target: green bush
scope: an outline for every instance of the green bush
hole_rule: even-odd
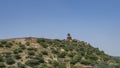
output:
[[[38,43],[45,42],[46,42],[45,39],[42,38],[38,38],[37,41]]]
[[[40,52],[44,55],[48,55],[48,52],[46,51],[42,51]]]
[[[79,53],[81,56],[85,56],[85,52],[83,51],[79,51]]]
[[[45,43],[41,42],[40,44],[43,48],[47,48],[49,46]]]
[[[28,55],[31,56],[35,55],[35,52],[33,51],[28,51]]]
[[[53,54],[55,54],[59,53],[57,49],[52,48],[51,50]]]
[[[72,58],[70,61],[70,64],[74,64],[73,65],[77,63],[79,61],[77,60]]]
[[[91,60],[81,60],[81,62],[80,60],[81,64],[88,65],[93,64]]]
[[[57,46],[61,47],[65,47],[65,45],[64,44],[60,44]]]
[[[21,53],[24,51],[20,48],[18,48],[18,52]]]
[[[18,46],[23,50],[26,49],[25,45],[22,44]]]
[[[37,51],[37,48],[29,47],[31,48],[27,48],[28,51]]]
[[[18,49],[17,49],[13,50],[14,55],[15,54],[18,54],[18,52],[19,54]]]
[[[59,68],[66,68],[66,64],[64,63],[60,63],[58,67]]]
[[[14,59],[9,57],[9,58],[6,59],[6,63],[9,65],[11,65],[15,63]]]
[[[71,45],[67,45],[63,48],[67,51],[73,51],[74,47]]]
[[[3,48],[4,46],[4,45],[0,43],[0,47]]]
[[[46,39],[42,38],[38,38],[40,39],[37,39],[37,41],[42,47],[47,48],[48,46],[46,43]]]
[[[47,63],[43,63],[40,68],[48,68]]]
[[[24,51],[20,48],[13,50],[14,55],[15,54],[22,53]]]
[[[19,62],[17,65],[18,65],[18,68],[26,68],[26,65]]]
[[[58,56],[60,58],[65,58],[66,54],[65,52],[61,52],[63,53],[59,53]]]
[[[82,57],[80,55],[76,55],[71,59],[70,63],[74,65],[75,64],[80,61]]]
[[[21,56],[19,54],[15,54],[14,58],[15,56],[15,59],[21,59]]]
[[[98,65],[100,66],[97,67],[102,68],[109,68],[109,65],[105,62],[104,62]]]
[[[71,65],[71,68],[79,68],[77,66]],[[81,67],[80,66],[80,68],[81,68]]]
[[[31,66],[39,65],[39,63],[40,65],[39,60],[35,59],[30,59],[32,60],[28,60],[24,63],[27,65],[33,67]]]
[[[2,62],[0,62],[0,68],[6,68],[5,64]]]
[[[0,62],[4,62],[4,60],[2,56],[0,54]]]
[[[38,56],[34,59],[37,59],[40,63],[44,63],[44,58],[43,57],[39,55],[40,56]]]
[[[53,63],[52,63],[54,67],[55,68],[57,68],[59,64],[57,61],[53,61]]]
[[[10,48],[14,45],[13,44],[9,42],[10,43],[6,43],[5,46],[5,47]]]
[[[5,47],[7,48],[11,48],[11,45],[6,44]]]
[[[44,56],[40,53],[36,56],[38,57],[42,57]]]
[[[28,46],[30,45],[30,42],[28,42],[24,43]]]
[[[91,55],[90,54],[89,59],[96,61],[98,60],[98,57],[93,55]]]
[[[75,55],[71,52],[67,54],[67,56],[72,57]]]
[[[10,52],[5,52],[5,58],[7,58],[12,57],[12,53]]]
[[[0,43],[2,44],[6,44],[8,42],[4,40],[1,40]]]

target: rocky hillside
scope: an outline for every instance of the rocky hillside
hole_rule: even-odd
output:
[[[114,68],[119,68],[120,66],[120,62],[118,58],[110,56],[104,53],[104,51],[100,51],[99,48],[95,48],[91,46],[91,45],[86,42],[77,40],[70,40],[72,41],[66,40],[52,39],[40,38],[36,38],[29,37],[25,38],[16,38],[12,39],[0,40],[0,68]]]

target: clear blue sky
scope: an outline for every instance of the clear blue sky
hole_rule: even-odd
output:
[[[12,38],[19,37],[30,37],[28,36],[39,37],[52,38],[65,39],[66,37],[66,33],[71,33],[72,37],[76,39],[82,40],[91,43],[94,47],[98,47],[101,50],[103,50],[108,54],[116,56],[120,56],[120,0],[0,0],[0,39]]]

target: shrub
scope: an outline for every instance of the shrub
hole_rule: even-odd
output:
[[[27,65],[33,67],[31,66],[39,65],[39,60],[35,59],[30,59],[32,60],[28,60],[24,63]]]
[[[18,68],[26,68],[26,65],[19,62],[17,65],[18,65]]]
[[[70,64],[74,64],[73,65],[77,63],[79,61],[75,59],[71,59],[70,62]]]
[[[24,51],[20,48],[17,49],[19,53],[22,53]]]
[[[77,66],[71,65],[71,68],[79,68]],[[81,66],[80,68],[82,68]]]
[[[53,61],[53,63],[52,63],[54,67],[55,68],[57,68],[59,64],[57,61]]]
[[[38,43],[45,42],[46,42],[45,39],[42,38],[38,38],[37,41]]]
[[[46,51],[42,51],[43,56],[44,55],[48,55],[48,52]]]
[[[12,53],[10,52],[5,52],[5,58],[7,58],[12,57]]]
[[[42,57],[44,56],[40,53],[36,56],[38,57]]]
[[[100,68],[109,68],[109,65],[105,62],[102,63],[97,66]]]
[[[2,44],[6,44],[8,42],[4,40],[3,40],[1,41],[0,42]]]
[[[59,53],[58,56],[60,58],[65,58],[66,54],[65,52],[61,52],[63,53]]]
[[[37,51],[37,48],[29,47],[31,48],[27,48],[27,50],[32,51]]]
[[[67,54],[69,57],[73,57],[75,55],[71,52]]]
[[[83,51],[79,51],[79,53],[81,56],[85,56],[85,52]]]
[[[60,63],[62,64],[59,64],[58,68],[66,68],[66,64],[64,63]]]
[[[4,45],[0,43],[0,47],[4,47]]]
[[[96,61],[98,60],[98,57],[96,56],[91,55],[90,54],[89,59]]]
[[[7,44],[6,43],[5,47],[10,48],[11,48],[11,45]]]
[[[22,53],[24,51],[20,48],[13,50],[14,55],[15,54]]]
[[[63,48],[67,51],[73,51],[73,48],[75,48],[71,45],[65,45],[67,46]]]
[[[73,64],[75,64],[81,60],[81,56],[80,55],[76,55],[71,59],[70,63]]]
[[[40,63],[44,63],[44,60],[42,56],[38,56],[34,59],[37,59]]]
[[[26,49],[25,45],[21,45],[23,44],[19,45],[19,46],[22,50]]]
[[[6,68],[5,64],[2,62],[0,62],[0,68]]]
[[[40,38],[38,40],[37,38],[37,42],[43,47],[46,48],[49,46],[46,44],[46,40],[44,38]]]
[[[61,47],[65,47],[65,45],[64,44],[60,44],[57,46]]]
[[[46,63],[43,63],[40,68],[48,68],[48,67]]]
[[[57,54],[58,52],[58,50],[53,48],[51,49],[52,53]]]
[[[10,48],[14,45],[11,43],[7,43],[6,45],[5,43],[5,47]]]
[[[81,60],[81,64],[88,65],[93,64],[91,60]]]
[[[28,42],[24,43],[28,46],[30,45],[30,42]]]
[[[13,51],[14,54],[18,54],[18,49],[16,49],[14,50]]]
[[[15,56],[15,59],[21,59],[21,56],[19,54],[15,54],[14,58]]]
[[[28,51],[28,55],[31,56],[35,55],[35,52],[33,51]]]
[[[0,62],[3,62],[4,60],[2,56],[0,54]]]
[[[49,46],[45,43],[41,42],[40,44],[43,48],[47,48]]]
[[[9,58],[6,59],[6,63],[9,65],[11,65],[15,63],[14,59],[9,57]]]
[[[58,39],[54,39],[55,42],[60,42],[62,41]]]

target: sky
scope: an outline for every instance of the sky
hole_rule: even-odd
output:
[[[120,11],[120,0],[0,0],[0,39],[14,38],[23,37],[38,37],[54,39],[66,39],[66,34],[69,33],[70,33],[73,39],[77,39],[83,41],[85,41],[89,43],[93,46],[102,50],[106,53],[113,56],[120,56]]]

